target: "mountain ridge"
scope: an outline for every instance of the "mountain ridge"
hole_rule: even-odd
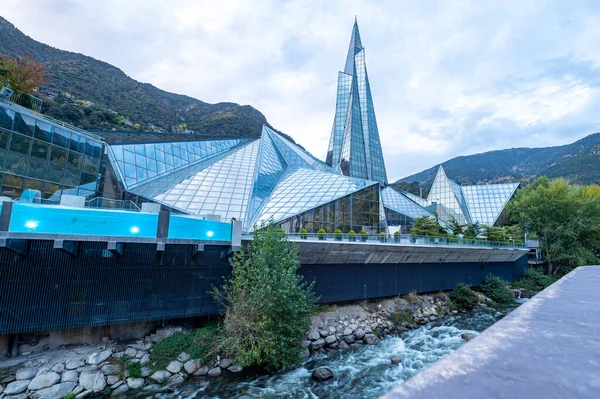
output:
[[[243,136],[260,137],[263,124],[273,128],[261,112],[249,105],[240,105],[232,102],[208,103],[187,95],[168,92],[148,83],[140,82],[130,77],[116,66],[84,54],[59,49],[37,41],[23,33],[11,23],[0,16],[0,53],[15,58],[23,54],[29,54],[46,68],[46,75],[51,78],[38,92],[44,101],[42,112],[48,115],[86,129],[109,130],[156,131],[175,131],[226,136]],[[295,142],[290,136],[281,133],[287,138]]]
[[[550,178],[563,177],[575,184],[600,184],[600,133],[594,133],[572,143],[559,146],[532,148],[524,147],[490,151],[472,155],[456,157],[442,163],[448,177],[462,184],[473,184],[515,182],[527,183],[541,176],[546,176]],[[440,164],[398,180],[393,184],[403,187],[412,182],[419,182],[422,187],[430,186]]]

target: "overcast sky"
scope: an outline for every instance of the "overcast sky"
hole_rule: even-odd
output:
[[[207,102],[229,101],[254,106],[262,112],[273,126],[290,135],[318,157],[324,160],[334,115],[337,72],[343,69],[355,14],[359,24],[389,179],[393,181],[457,156],[513,147],[535,147],[566,144],[600,130],[600,1],[509,1],[406,1],[396,0],[366,1],[168,0],[1,0],[0,14],[34,39],[62,49],[80,52],[115,65],[131,77],[169,91],[189,95]]]

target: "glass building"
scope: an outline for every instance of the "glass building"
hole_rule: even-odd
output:
[[[362,45],[358,26],[355,20],[345,66],[344,71],[338,73],[337,95],[335,116],[326,159],[326,163],[334,169],[344,175],[354,177],[376,181],[383,185],[387,184],[387,177],[367,72],[365,60],[365,50]]]

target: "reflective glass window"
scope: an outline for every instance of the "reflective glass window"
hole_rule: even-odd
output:
[[[36,140],[33,140],[31,150],[31,156],[37,158],[45,160],[47,159],[49,151],[49,144]]]
[[[4,108],[0,108],[0,128],[4,128],[10,130],[12,130],[15,116],[15,112],[11,110]]]
[[[29,148],[31,140],[30,138],[17,134],[13,133],[12,135],[9,149],[14,152],[27,155],[29,151]]]
[[[62,147],[67,148],[69,147],[70,139],[70,133],[60,128],[55,128],[54,131],[53,140],[53,144],[58,145]]]
[[[65,165],[66,161],[67,154],[67,150],[63,148],[55,146],[52,146],[51,150],[50,161],[50,162],[55,164],[58,165]]]
[[[36,123],[35,128],[34,137],[40,140],[42,140],[48,143],[52,143],[53,130],[53,126],[47,123],[38,120]]]
[[[75,152],[70,151],[68,157],[67,166],[74,169],[79,169],[81,168],[82,160],[82,155],[76,152]]]
[[[8,174],[4,174],[2,185],[2,195],[13,197],[17,197],[20,196],[23,190],[24,178]]]
[[[24,175],[27,166],[26,162],[28,158],[20,154],[12,153],[6,153],[5,171],[9,173]]]
[[[62,179],[64,167],[62,166],[50,164],[48,168],[48,172],[47,176],[48,180],[59,183],[63,180]]]
[[[27,172],[27,176],[41,179],[45,179],[47,174],[48,166],[47,161],[32,157],[29,160],[29,167]]]
[[[35,119],[25,115],[19,114],[21,113],[16,113],[14,127],[13,125],[13,130],[28,136],[32,136],[35,128]]]
[[[10,133],[7,131],[0,129],[0,149],[6,149],[8,146],[9,141],[10,137]]]

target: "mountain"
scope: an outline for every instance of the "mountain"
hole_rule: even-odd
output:
[[[210,104],[188,96],[167,92],[147,83],[137,82],[115,66],[82,54],[61,50],[39,42],[25,35],[4,18],[0,17],[0,53],[16,58],[23,54],[29,54],[39,63],[43,64],[50,79],[37,95],[44,100],[43,113],[85,129],[94,130],[112,130],[167,131],[193,131],[193,133],[229,136],[243,136],[260,137],[263,124],[270,126],[263,114],[251,106],[232,103]]]
[[[496,183],[518,181],[526,184],[540,176],[546,176],[550,178],[563,177],[575,184],[600,184],[600,133],[595,133],[568,145],[540,148],[518,148],[487,152],[468,156],[457,157],[443,163],[447,176],[461,184]],[[439,165],[401,179],[393,184],[404,188],[408,187],[407,183],[418,181],[422,187],[429,187],[433,181]]]

